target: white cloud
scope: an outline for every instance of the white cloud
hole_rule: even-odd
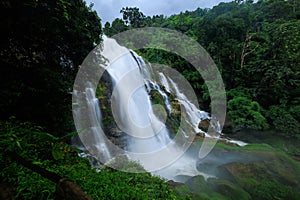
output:
[[[168,16],[189,10],[191,11],[197,9],[198,7],[205,8],[210,8],[222,2],[229,2],[233,0],[86,0],[87,4],[94,2],[94,8],[102,20],[102,24],[108,21],[111,22],[116,18],[121,18],[120,10],[124,7],[138,7],[146,16],[150,16],[164,14],[162,15]]]

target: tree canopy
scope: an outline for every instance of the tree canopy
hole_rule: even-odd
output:
[[[250,102],[255,102],[263,108],[258,112],[262,116],[253,121],[261,120],[262,124],[268,123],[272,126],[264,125],[255,127],[277,127],[273,124],[274,118],[268,116],[265,111],[271,110],[278,106],[290,113],[289,117],[281,118],[282,123],[296,120],[299,124],[298,111],[293,111],[299,107],[300,74],[299,70],[300,62],[299,47],[300,13],[300,0],[260,0],[255,3],[251,0],[236,0],[228,3],[221,3],[211,9],[204,9],[198,8],[194,11],[188,11],[168,17],[162,15],[158,16],[146,17],[136,8],[122,8],[123,19],[116,19],[111,26],[106,25],[103,32],[109,36],[131,28],[151,26],[173,29],[186,34],[199,42],[210,54],[219,68],[228,93],[240,97],[247,98]],[[166,64],[180,71],[191,84],[200,98],[205,109],[209,109],[210,100],[207,88],[200,76],[189,63],[175,55],[155,49],[144,49],[139,51],[149,62]],[[234,96],[229,95],[228,101],[233,103]],[[235,115],[235,120],[239,121],[239,116]],[[234,112],[229,105],[229,112]],[[249,91],[246,97],[244,91]],[[123,24],[120,29],[118,24]]]
[[[42,0],[40,1],[28,0],[26,1],[7,1],[1,2],[0,6],[2,34],[0,45],[0,85],[1,89],[0,100],[0,107],[1,119],[6,119],[11,116],[15,116],[20,119],[31,121],[46,127],[50,131],[58,131],[63,132],[72,128],[71,115],[71,94],[73,82],[78,68],[87,54],[92,50],[94,46],[100,42],[102,33],[100,20],[95,11],[82,0],[76,0],[70,1],[62,0],[58,1]]]

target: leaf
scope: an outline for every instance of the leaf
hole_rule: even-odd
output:
[[[55,160],[60,160],[64,158],[64,154],[61,150],[57,149],[53,149],[52,151],[52,155]]]
[[[78,135],[78,132],[72,132],[70,133],[69,133],[59,138],[59,141],[63,141],[64,140],[72,137]]]
[[[17,145],[21,150],[22,148],[19,141],[16,141]]]

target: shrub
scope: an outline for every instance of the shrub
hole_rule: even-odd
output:
[[[261,108],[258,102],[254,101],[252,101],[245,97],[241,97],[239,96],[234,98],[228,102],[228,115],[232,120],[233,124],[235,128],[248,128],[261,130],[259,129],[265,129],[269,128],[269,126],[265,118],[261,113]]]
[[[268,119],[275,129],[279,131],[278,134],[287,137],[295,137],[300,135],[300,125],[298,121],[293,117],[293,115],[295,116],[297,115],[293,113],[293,114],[289,112],[289,111],[285,106],[275,105],[273,106],[271,106],[267,112],[267,117]]]
[[[11,151],[17,153],[30,162],[41,167],[57,174],[62,177],[68,178],[77,184],[89,195],[95,199],[177,199],[173,192],[165,182],[165,181],[148,173],[127,173],[114,170],[110,168],[104,168],[99,172],[95,169],[91,167],[89,160],[82,158],[77,155],[80,151],[63,142],[64,138],[58,138],[42,131],[40,127],[34,126],[29,123],[19,123],[15,121],[3,122],[0,121],[0,178],[2,182],[10,184],[17,188],[16,195],[16,199],[53,199],[57,184],[28,169],[7,157],[6,152]],[[139,169],[143,169],[140,165],[131,161],[122,160],[124,167]]]

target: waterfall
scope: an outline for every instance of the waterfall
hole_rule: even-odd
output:
[[[152,90],[156,91],[160,94],[163,99],[165,108],[166,109],[168,114],[171,114],[171,110],[172,110],[168,97],[168,96],[164,90],[162,90],[162,89],[157,83],[150,80],[147,80],[146,83],[146,88],[149,93]]]
[[[201,174],[196,167],[197,158],[193,158],[184,154],[188,145],[192,142],[192,138],[184,130],[180,130],[175,139],[171,139],[169,130],[167,128],[164,120],[158,118],[154,113],[154,107],[162,105],[152,105],[149,93],[153,89],[160,94],[164,101],[164,106],[159,109],[165,109],[168,116],[171,112],[171,106],[166,92],[170,92],[170,87],[163,73],[158,74],[163,82],[164,90],[159,85],[152,77],[153,73],[151,66],[146,64],[141,57],[132,51],[124,49],[122,53],[108,65],[106,69],[111,77],[113,84],[113,93],[111,99],[114,117],[118,125],[128,136],[127,148],[130,158],[139,162],[146,170],[150,171],[154,174],[161,176],[167,179],[177,180],[177,177],[181,175],[188,176],[193,176]],[[190,116],[191,119],[196,118],[195,125],[196,128],[196,122],[207,117],[203,112],[199,111],[199,116]],[[117,48],[116,42],[111,39],[106,39],[110,46]]]
[[[159,83],[152,78],[154,73],[150,65],[146,64],[143,59],[134,52],[118,45],[115,40],[104,37],[104,47],[101,53],[107,61],[107,65],[102,66],[108,73],[111,79],[112,85],[112,94],[110,98],[112,114],[117,125],[120,130],[127,135],[126,140],[126,149],[122,149],[122,154],[126,154],[129,158],[138,162],[149,172],[170,180],[181,181],[180,176],[194,176],[200,174],[207,178],[209,176],[198,171],[196,165],[198,159],[184,153],[193,141],[193,137],[196,133],[203,132],[198,126],[199,122],[203,120],[212,120],[208,113],[200,110],[181,92],[177,85],[170,77],[166,77],[162,72],[158,72]],[[106,163],[116,156],[112,146],[101,128],[102,118],[99,102],[95,95],[96,83],[92,84],[83,80],[84,88],[81,93],[74,89],[73,94],[73,114],[77,130],[80,134],[80,138],[86,149],[90,154],[103,163]],[[155,114],[155,109],[165,110],[167,114],[165,117],[173,112],[168,97],[167,93],[172,93],[184,108],[187,118],[185,120],[192,128],[194,135],[189,134],[190,130],[185,130],[180,127],[177,134],[172,136],[165,124],[166,119],[158,118]],[[151,98],[149,94],[153,89],[160,94],[164,101],[164,105],[152,105]],[[222,131],[215,120],[213,126],[218,134]]]
[[[90,144],[84,146],[80,145],[81,148],[85,148],[90,154],[101,162],[105,163],[111,159],[111,152],[109,151],[109,147],[104,136],[101,126],[102,118],[101,111],[98,98],[96,98],[94,88],[90,82],[87,82],[84,92],[83,98],[78,98],[76,103],[73,102],[73,113],[77,130],[78,132],[85,133],[79,135],[80,138],[83,144]],[[80,97],[77,90],[73,90],[73,96]],[[81,107],[84,107],[86,112],[82,112]]]
[[[166,77],[165,76],[162,72],[159,73],[161,85],[162,84],[164,87],[166,91],[170,93],[170,87]]]
[[[96,150],[100,153],[102,153],[102,156],[105,161],[108,161],[111,157],[111,153],[110,155],[109,149],[104,139],[103,134],[98,134],[99,132],[99,127],[101,124],[102,119],[100,107],[98,98],[95,97],[95,92],[91,87],[87,87],[86,90],[86,99],[88,107],[89,110],[91,115],[90,118],[92,124],[91,129],[91,130],[96,137],[94,139]]]
[[[209,120],[211,119],[208,113],[200,110],[192,103],[191,103],[185,95],[181,92],[180,92],[178,87],[176,83],[170,78],[169,77],[169,81],[171,82],[173,88],[174,88],[176,96],[178,100],[184,107],[186,111],[189,118],[188,120],[194,129],[195,132],[197,133],[201,132],[205,133],[200,129],[198,127],[199,123],[203,120]],[[220,130],[215,130],[218,131]]]

